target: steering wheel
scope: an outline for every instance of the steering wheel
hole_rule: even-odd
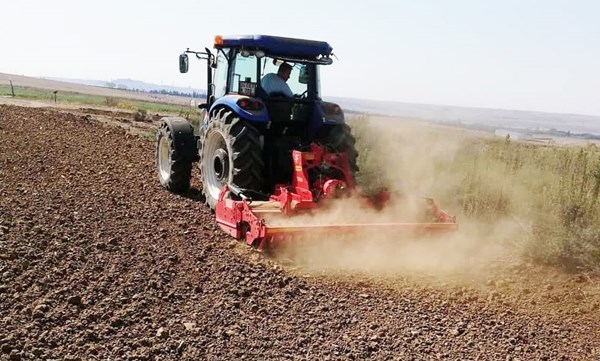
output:
[[[299,94],[295,94],[294,97],[298,99],[306,98],[307,96],[308,89],[307,91],[306,89],[303,93]]]

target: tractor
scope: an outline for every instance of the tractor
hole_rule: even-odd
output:
[[[386,191],[366,197],[360,194],[355,178],[358,171],[355,139],[339,105],[322,100],[319,75],[320,68],[333,63],[332,47],[326,42],[262,35],[238,36],[218,36],[214,40],[214,50],[195,51],[188,49],[179,56],[180,73],[188,72],[190,55],[206,62],[207,80],[206,102],[199,105],[202,120],[195,128],[183,117],[164,117],[157,131],[156,155],[158,175],[161,185],[168,190],[177,193],[186,192],[190,187],[193,164],[197,162],[202,199],[215,213],[216,221],[225,232],[261,250],[274,246],[298,234],[316,231],[334,231],[386,227],[432,232],[455,230],[457,225],[454,217],[439,209],[431,198],[425,199],[428,218],[426,222],[409,223],[275,226],[268,222],[273,215],[288,217],[303,213],[315,213],[338,198],[357,196],[364,198],[365,207],[382,208],[390,198]],[[279,76],[283,63],[288,69],[287,91],[273,91],[265,82],[266,77]]]

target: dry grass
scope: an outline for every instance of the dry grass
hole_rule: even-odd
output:
[[[361,173],[357,180],[366,190],[384,186],[406,192],[421,192],[434,196],[443,207],[458,215],[461,221],[497,230],[508,229],[503,238],[521,250],[523,255],[538,262],[558,265],[570,269],[600,270],[600,205],[598,201],[600,186],[600,152],[596,146],[574,147],[543,146],[516,142],[506,139],[479,137],[466,131],[399,120],[378,123],[365,117],[350,119],[357,140]]]

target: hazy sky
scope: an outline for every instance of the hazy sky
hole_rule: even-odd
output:
[[[268,34],[329,41],[339,59],[322,70],[322,90],[326,96],[340,96],[408,102],[600,115],[600,1],[566,0],[446,0],[294,1],[108,0],[98,1],[38,0],[0,0],[2,16],[0,38],[0,72],[26,75],[107,80],[119,78],[128,78],[161,84],[205,88],[205,68],[201,62],[192,62],[190,74],[178,74],[177,57],[186,48],[200,50],[207,46],[212,48],[214,34]]]

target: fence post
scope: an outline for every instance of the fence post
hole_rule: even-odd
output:
[[[12,96],[15,97],[14,89],[12,81],[12,79],[9,79],[11,90]]]

